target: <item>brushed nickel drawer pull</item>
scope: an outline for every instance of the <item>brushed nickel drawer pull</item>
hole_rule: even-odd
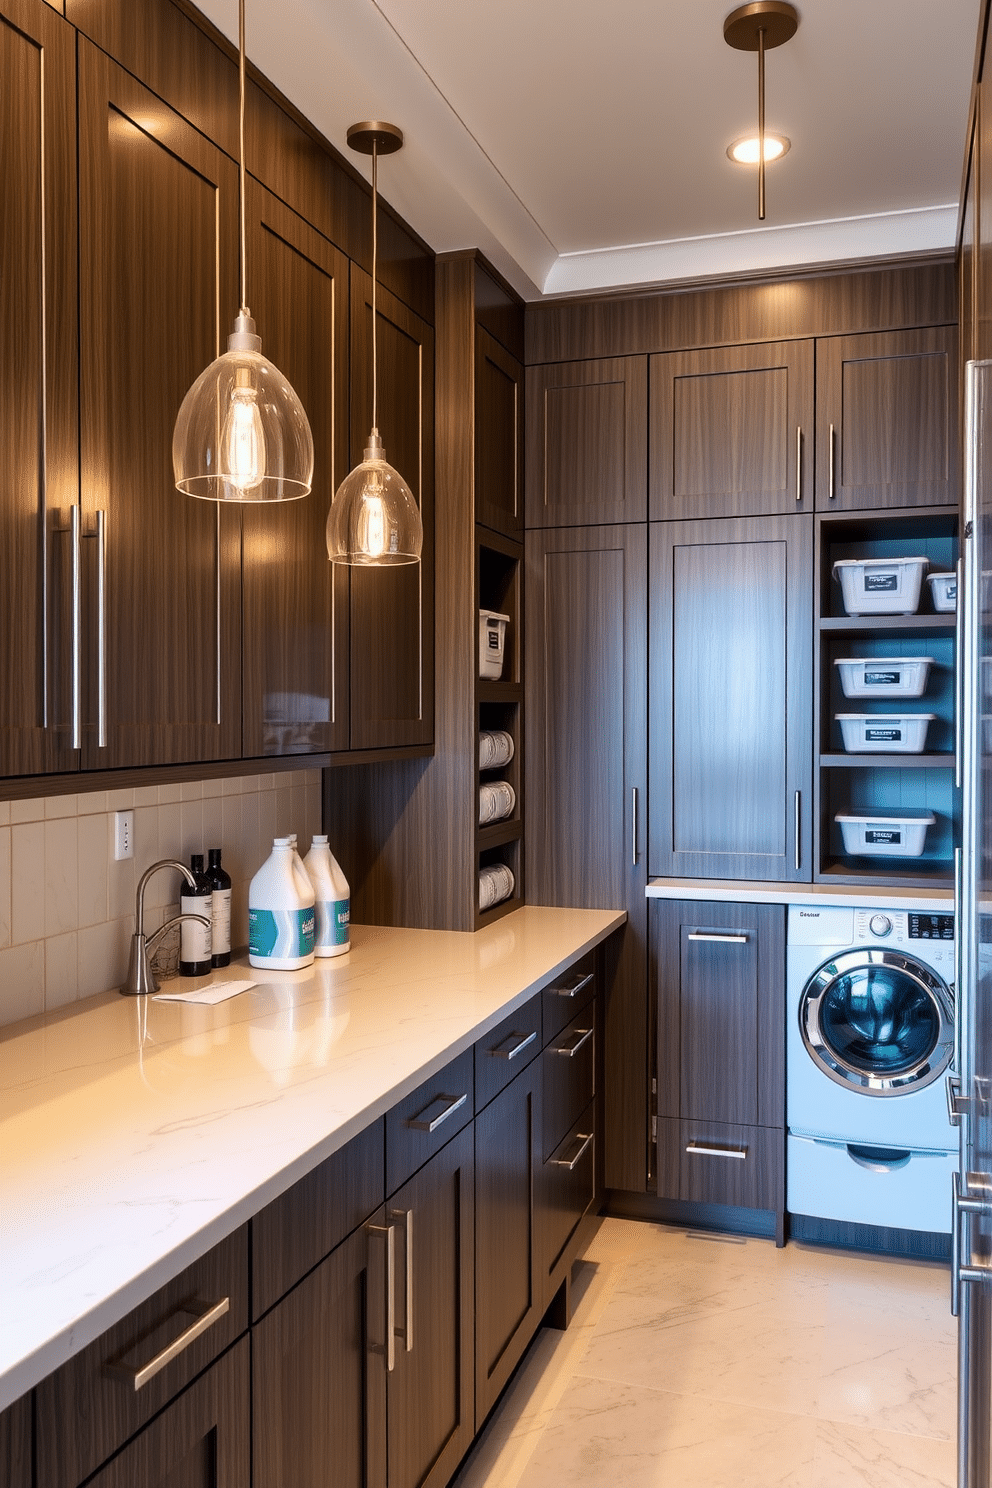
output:
[[[797,426],[796,435],[796,458],[797,462],[796,473],[796,499],[797,503],[802,502],[802,426]]]
[[[388,1217],[392,1220],[404,1220],[405,1270],[405,1325],[401,1333],[405,1340],[406,1351],[411,1352],[413,1348],[413,1210],[390,1209]]]
[[[433,1134],[439,1126],[464,1105],[467,1100],[467,1092],[456,1098],[452,1098],[442,1094],[434,1098],[418,1117],[409,1120],[405,1123],[409,1128]],[[443,1109],[432,1119],[425,1119],[427,1112],[442,1102],[447,1102]]]
[[[384,1345],[370,1344],[370,1351],[385,1355],[387,1372],[393,1372],[395,1365],[395,1228],[392,1224],[385,1226],[370,1224],[366,1227],[370,1238],[383,1240],[385,1244],[386,1294],[386,1337]]]
[[[564,1167],[570,1172],[574,1170],[594,1139],[594,1133],[584,1134],[578,1133],[576,1139],[580,1144],[574,1157],[570,1159],[564,1158],[551,1158],[552,1165]]]
[[[80,750],[82,745],[81,680],[82,661],[81,656],[81,561],[80,538],[80,508],[75,504],[70,510],[71,574],[71,610],[72,620],[71,643],[71,735],[70,748],[75,751]]]
[[[828,480],[828,497],[832,502],[836,496],[835,471],[835,424],[829,424],[829,457]]]
[[[702,1155],[741,1160],[746,1160],[748,1150],[747,1146],[740,1148],[733,1148],[707,1145],[699,1143],[691,1142],[685,1148],[686,1152],[692,1155]]]
[[[510,1061],[519,1055],[537,1039],[537,1031],[532,1031],[527,1034],[512,1032],[504,1039],[503,1045],[492,1048],[487,1052],[493,1057]],[[514,1039],[518,1040],[511,1048],[505,1047]]]
[[[548,990],[563,998],[573,998],[593,980],[593,972],[579,977],[573,984],[554,987]]]
[[[699,932],[693,931],[688,934],[688,941],[724,943],[729,944],[746,944],[749,938],[747,934],[740,933]]]
[[[135,1392],[139,1391],[204,1333],[223,1317],[230,1309],[230,1297],[225,1297],[213,1304],[194,1303],[181,1310],[194,1316],[194,1322],[146,1364],[136,1370],[133,1366],[121,1364],[111,1366],[110,1371],[130,1384]]]
[[[591,1026],[588,1030],[576,1030],[572,1037],[576,1040],[573,1044],[557,1046],[554,1051],[556,1054],[572,1059],[593,1035],[594,1030]]]

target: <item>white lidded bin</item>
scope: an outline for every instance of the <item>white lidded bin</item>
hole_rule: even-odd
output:
[[[843,691],[846,697],[919,697],[925,692],[930,669],[935,663],[932,657],[838,658],[833,664],[838,668]]]
[[[933,825],[936,819],[932,812],[906,812],[896,814],[836,814],[835,821],[840,825],[845,853],[858,856],[919,857],[923,852],[927,828]]]
[[[930,587],[933,610],[938,613],[948,613],[956,611],[957,581],[957,576],[955,572],[942,572],[928,575],[927,581]]]
[[[480,677],[490,679],[499,679],[503,673],[505,633],[510,616],[479,608],[479,635]]]
[[[919,753],[924,750],[928,725],[937,716],[931,713],[913,714],[837,714],[836,719],[840,726],[845,750],[849,752]]]
[[[896,558],[839,559],[833,566],[833,576],[840,582],[845,610],[850,615],[883,614],[914,614],[918,611],[922,582],[929,560],[924,556]]]

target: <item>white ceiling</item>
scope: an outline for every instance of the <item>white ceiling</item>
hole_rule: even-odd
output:
[[[755,171],[731,164],[724,151],[733,139],[756,130],[756,56],[728,48],[721,31],[734,0],[624,0],[392,0],[247,0],[247,55],[343,154],[348,124],[366,118],[388,119],[404,128],[406,147],[380,164],[380,190],[436,252],[480,247],[525,299],[950,249],[954,241],[980,0],[797,0],[801,23],[794,39],[767,57],[767,127],[792,139],[791,153],[767,169],[767,220],[757,224]],[[237,0],[198,0],[201,9],[227,36],[237,40]]]

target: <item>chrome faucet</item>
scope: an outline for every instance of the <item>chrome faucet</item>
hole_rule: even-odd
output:
[[[122,995],[142,995],[157,991],[159,984],[149,964],[148,953],[168,930],[186,920],[196,921],[211,929],[211,922],[203,916],[186,912],[171,918],[146,940],[143,927],[144,895],[147,881],[157,870],[171,868],[181,873],[191,888],[196,888],[196,881],[190,869],[177,859],[165,859],[154,863],[142,874],[137,886],[135,916],[135,929],[131,939],[128,969],[124,983],[119,990]]]

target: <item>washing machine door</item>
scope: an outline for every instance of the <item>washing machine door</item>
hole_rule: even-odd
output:
[[[823,963],[808,981],[799,1003],[800,1030],[806,1049],[818,1067],[835,1082],[854,1092],[877,1097],[899,1096],[922,1089],[939,1078],[952,1059],[954,1043],[953,995],[941,978],[915,958],[897,951],[866,947],[845,952]]]

